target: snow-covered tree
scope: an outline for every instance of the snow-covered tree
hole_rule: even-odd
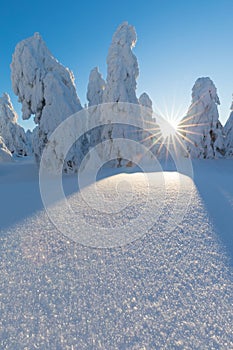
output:
[[[132,50],[136,43],[136,33],[134,27],[125,22],[124,21],[117,29],[113,36],[111,45],[108,52],[107,61],[107,73],[106,86],[103,95],[103,103],[117,103],[126,102],[134,104],[138,104],[138,100],[136,96],[136,80],[139,74],[139,70],[137,60]],[[119,166],[123,165],[123,159],[122,152],[126,146],[125,142],[118,143],[113,141],[118,138],[138,140],[142,137],[142,133],[130,125],[116,124],[112,123],[111,112],[106,106],[105,111],[101,116],[103,124],[108,124],[99,130],[101,130],[100,140],[102,141],[102,145],[99,150],[100,159],[103,159],[107,153],[110,159],[116,159],[112,164]],[[125,110],[123,111],[124,106],[122,104],[120,113],[125,113],[125,120],[127,123],[129,111],[129,107],[125,106]],[[113,146],[109,148],[109,145],[104,144],[104,141],[109,141]],[[127,147],[130,147],[128,142]],[[135,118],[140,116],[135,116]]]
[[[132,50],[136,43],[137,37],[135,28],[124,21],[117,29],[113,36],[111,45],[108,52],[107,61],[107,73],[106,86],[103,95],[103,103],[116,103],[115,107],[111,106],[116,110],[112,113],[110,109],[107,113],[107,107],[105,107],[105,116],[101,115],[102,121],[105,126],[97,129],[95,133],[94,144],[100,140],[102,143],[98,153],[101,160],[108,154],[108,159],[115,159],[112,164],[118,166],[134,163],[124,159],[123,153],[131,154],[135,154],[136,144],[140,145],[146,134],[142,131],[143,125],[143,117],[145,117],[145,108],[140,108],[139,102],[136,96],[136,82],[139,72],[137,59]],[[124,115],[124,121],[129,124],[118,124],[113,122],[111,117],[114,113]],[[146,103],[151,106],[149,102],[149,97],[145,95],[141,97],[142,107]],[[136,127],[132,125],[136,117],[138,119],[140,127]],[[135,143],[125,141],[119,142],[115,139],[120,139],[136,141]],[[146,116],[150,119],[153,112]],[[134,120],[132,120],[132,110],[134,113]],[[137,109],[133,104],[138,105]],[[108,145],[104,141],[109,141]],[[126,103],[124,106],[121,102]]]
[[[0,135],[0,163],[3,162],[12,162],[13,160],[11,152],[9,150],[6,146],[2,137]]]
[[[113,36],[111,45],[108,52],[107,61],[107,82],[105,91],[104,96],[104,102],[123,102],[138,103],[136,95],[136,80],[139,74],[139,70],[137,60],[135,55],[133,54],[132,49],[135,46],[137,38],[135,28],[124,21],[117,29]]]
[[[88,84],[87,93],[88,107],[100,104],[103,102],[103,95],[105,88],[106,84],[104,80],[99,72],[97,67],[96,67],[92,69],[89,76],[89,80]]]
[[[226,156],[233,156],[233,101],[230,108],[231,112],[230,115],[224,127],[223,131],[225,136],[225,140]]]
[[[26,132],[26,137],[28,148],[30,149],[30,153],[32,154],[34,153],[33,148],[33,139],[34,131],[32,131],[28,129]]]
[[[217,107],[220,103],[216,88],[212,80],[208,77],[198,78],[192,89],[192,102],[186,115],[182,120],[178,127],[183,133],[187,147],[188,152],[192,158],[207,158],[222,157],[225,151],[223,133],[223,128],[219,120],[218,107]]]
[[[13,57],[11,66],[12,74],[12,81],[13,89],[22,104],[22,115],[23,119],[29,119],[33,114],[35,123],[38,124],[37,135],[37,139],[34,143],[34,151],[37,161],[39,161],[43,150],[51,134],[62,121],[82,108],[76,92],[74,81],[74,77],[71,71],[59,63],[50,52],[39,34],[35,32],[34,36],[24,40],[17,44]],[[77,154],[70,152],[69,158],[66,162],[65,168],[76,168]],[[55,147],[54,149],[54,157],[60,157]],[[67,140],[59,140],[62,142]]]
[[[105,81],[104,80],[99,72],[97,67],[96,67],[91,70],[89,77],[89,81],[88,84],[87,93],[88,107],[99,105],[103,103],[103,96],[106,85]],[[96,128],[90,131],[89,134],[89,141],[90,147],[94,147],[95,146],[102,141],[101,140],[102,127],[96,127]],[[98,109],[91,109],[93,108],[89,109],[89,119],[91,125],[91,123],[93,118],[98,119],[100,119],[100,114],[99,112],[97,116]]]
[[[153,111],[152,105],[152,101],[147,93],[146,94],[145,92],[141,94],[138,100],[140,105],[146,108],[143,108],[143,115],[144,119],[149,120],[147,121],[152,121]],[[155,118],[153,121],[155,122]],[[152,128],[152,125],[151,126]]]
[[[12,154],[23,156],[30,154],[29,148],[27,142],[27,138],[24,130],[17,122],[18,116],[13,107],[10,99],[9,95],[5,93],[0,99],[0,134],[4,139],[5,144]]]

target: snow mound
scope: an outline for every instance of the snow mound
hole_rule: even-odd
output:
[[[217,107],[220,103],[216,88],[212,80],[207,77],[197,79],[192,90],[192,102],[186,115],[182,120],[178,127],[184,135],[188,152],[192,158],[207,158],[222,157],[225,151],[224,146],[223,129],[219,119],[218,109]]]
[[[17,125],[18,116],[13,107],[10,98],[8,94],[4,93],[2,97],[0,97],[0,134],[4,137],[4,141],[6,146],[12,154],[23,156],[30,154],[30,149],[27,144],[27,138],[24,130],[18,123]]]

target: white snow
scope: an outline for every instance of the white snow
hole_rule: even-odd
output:
[[[216,88],[212,80],[207,77],[199,78],[195,83],[192,90],[192,101],[186,116],[185,116],[178,127],[182,130],[186,138],[187,149],[192,158],[208,158],[223,157],[225,150],[222,126],[219,120],[218,108],[217,107],[220,103]]]
[[[0,253],[1,315],[1,348],[13,348],[102,349],[161,349],[198,348],[229,349],[233,348],[232,327],[233,300],[232,269],[227,258],[233,257],[232,231],[233,221],[232,211],[233,195],[232,177],[233,160],[194,161],[195,183],[188,177],[174,172],[163,173],[166,186],[166,196],[161,205],[160,217],[146,235],[128,245],[110,249],[93,249],[74,242],[57,230],[45,213],[41,202],[36,168],[33,164],[20,162],[10,165],[0,165],[0,190],[5,202],[1,209]],[[77,190],[77,177],[64,177],[64,188],[69,204],[82,215],[93,234],[96,226],[115,228],[127,224],[144,210],[146,195],[142,173],[124,173],[120,174],[101,173],[98,183],[90,184],[89,191],[96,194],[96,184],[106,201],[115,202],[116,186],[120,185],[129,190],[128,183],[135,183],[132,201],[118,213],[99,213],[88,205]],[[171,232],[166,230],[169,219],[172,215],[180,180],[186,189],[180,196],[180,205],[187,203],[187,197],[192,197],[182,221]],[[151,172],[152,192],[161,190],[158,174]],[[57,215],[58,221],[66,217],[58,209]]]
[[[21,156],[28,155],[31,153],[30,147],[28,147],[27,140],[24,129],[17,123],[18,116],[13,107],[10,98],[8,94],[4,93],[2,97],[0,97],[0,134],[4,139],[5,144],[12,154]]]

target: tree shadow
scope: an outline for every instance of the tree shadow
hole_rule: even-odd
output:
[[[233,183],[232,179],[233,169],[233,162],[222,161],[210,160],[204,160],[204,162],[200,161],[193,163],[194,167],[194,181],[207,210],[210,218],[215,228],[219,238],[225,248],[230,260],[230,264],[233,265]]]
[[[37,212],[43,210],[43,204],[40,195],[38,176],[38,167],[32,162],[27,163],[21,162],[18,164],[7,164],[1,165],[0,172],[0,191],[1,195],[0,226],[0,231],[5,232],[7,228],[12,227],[16,224],[23,221]]]

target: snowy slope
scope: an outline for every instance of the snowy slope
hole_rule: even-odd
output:
[[[2,349],[43,349],[136,349],[233,349],[232,325],[233,303],[232,267],[228,266],[227,254],[233,256],[233,247],[228,253],[223,246],[224,238],[223,225],[233,226],[232,215],[218,217],[220,191],[226,192],[229,197],[222,197],[221,205],[227,213],[232,206],[233,190],[231,178],[233,162],[218,161],[203,163],[199,161],[194,164],[195,184],[188,177],[172,172],[165,173],[166,195],[162,204],[154,197],[155,213],[158,203],[162,209],[155,224],[148,233],[128,245],[109,249],[95,249],[76,243],[59,232],[48,218],[41,204],[36,170],[32,163],[0,166],[0,190],[5,200],[1,208],[0,262],[1,304],[1,332],[0,343]],[[128,183],[135,184],[133,198],[124,210],[114,214],[98,213],[86,203],[77,191],[77,177],[64,177],[64,186],[70,206],[81,213],[91,228],[90,234],[100,225],[109,228],[127,224],[145,205],[145,194],[142,173],[123,173],[107,178],[104,172],[98,186],[105,200],[117,202],[114,196],[117,186],[128,192]],[[189,206],[185,206],[185,216],[172,231],[167,230],[168,219],[172,216],[180,180],[185,186],[180,198],[181,206],[187,203],[187,197],[192,196]],[[158,175],[149,174],[152,182],[152,192],[161,191]],[[67,214],[57,211],[57,216],[60,221]],[[96,192],[94,183],[88,190]],[[205,179],[211,177],[211,187]],[[232,235],[228,238],[232,245]],[[216,217],[217,223],[212,219]]]

